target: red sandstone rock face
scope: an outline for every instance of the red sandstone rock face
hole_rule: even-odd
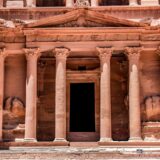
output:
[[[50,50],[57,45],[67,45],[72,51],[70,58],[77,57],[82,59],[76,63],[79,64],[87,65],[83,58],[86,57],[96,57],[95,48],[99,45],[105,46],[107,44],[115,46],[118,51],[122,51],[128,45],[139,45],[142,41],[146,49],[150,47],[152,51],[144,51],[141,55],[140,74],[141,87],[140,88],[141,94],[142,122],[148,121],[151,122],[160,121],[160,109],[159,100],[160,87],[159,83],[160,67],[160,59],[153,51],[157,46],[159,43],[160,37],[159,30],[150,30],[134,28],[125,28],[121,29],[113,28],[107,31],[108,26],[104,25],[102,31],[98,27],[97,23],[90,22],[86,29],[82,24],[83,28],[75,31],[74,25],[70,22],[67,24],[59,24],[58,27],[66,27],[64,30],[59,30],[52,27],[45,30],[47,25],[41,30],[40,28],[36,28],[34,33],[33,28],[25,30],[25,34],[21,30],[3,32],[0,37],[0,46],[3,47],[5,46],[14,56],[7,57],[5,67],[5,97],[12,96],[16,96],[21,98],[25,102],[26,63],[24,56],[19,57],[17,54],[23,54],[21,50],[25,47],[40,47],[51,54]],[[112,91],[111,95],[112,101],[112,124],[113,140],[127,140],[129,136],[128,104],[127,100],[128,94],[128,62],[123,59],[119,54],[115,53],[117,57],[112,57],[111,64],[111,85]],[[53,58],[45,54],[45,56],[47,63],[46,69],[40,68],[38,72],[38,97],[39,101],[37,106],[37,134],[38,140],[53,140],[55,131],[55,62]],[[23,137],[24,131],[24,119],[25,111],[22,103],[18,100],[14,100],[12,105],[10,105],[12,99],[8,99],[6,103],[3,119],[4,123],[4,139],[9,140],[14,140],[14,138]],[[59,9],[55,11],[46,9],[33,12],[32,11],[25,13],[29,10],[23,9],[25,10],[7,10],[7,15],[5,11],[0,16],[9,20],[16,17],[23,19],[40,19],[40,18],[53,15],[66,13],[69,9]],[[156,18],[159,14],[159,10],[155,7],[150,10],[146,9],[141,10],[139,7],[131,9],[127,8],[127,10],[120,8],[120,12],[115,10],[115,8],[109,9],[94,9],[97,11],[103,12],[107,14],[111,14],[117,17],[138,18],[142,18],[153,15]],[[143,123],[142,130],[143,137],[154,137],[159,138],[159,124],[152,126],[151,123]],[[98,103],[96,110],[100,109],[99,96],[96,100]],[[96,114],[98,120],[100,118],[99,111]],[[101,125],[97,119],[96,126]],[[99,70],[100,64],[96,65],[97,70]],[[69,69],[77,69],[78,65],[77,66]],[[92,59],[89,64],[92,66]],[[86,69],[93,69],[91,66]],[[3,19],[0,23],[4,24]],[[50,4],[46,0],[47,5]],[[77,73],[81,76],[81,72]],[[100,134],[98,130],[96,134]],[[67,29],[67,27],[72,27],[72,28]],[[93,26],[98,28],[92,28]]]

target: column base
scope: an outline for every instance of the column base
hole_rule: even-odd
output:
[[[36,142],[38,141],[34,138],[26,138],[25,137],[24,142]]]
[[[100,141],[97,143],[100,145],[105,145],[110,142],[112,142],[112,138],[100,138]]]
[[[54,145],[67,146],[69,145],[69,143],[66,139],[62,138],[55,138],[53,142],[54,143],[56,144]]]
[[[129,6],[137,6],[139,4],[135,3],[130,3]]]
[[[74,6],[74,4],[66,4],[66,7],[71,8],[75,7]]]
[[[112,140],[112,138],[100,138],[100,141],[98,142],[111,142]]]
[[[35,8],[37,6],[33,4],[27,4],[26,7],[31,8]]]
[[[17,138],[16,137],[15,142],[24,142],[24,139],[22,138]]]
[[[131,137],[130,139],[129,137],[129,142],[135,142],[142,141],[142,138],[140,137]]]
[[[154,137],[145,137],[144,140],[146,142],[155,142],[160,141],[160,140]]]
[[[21,138],[17,138],[16,137],[15,142],[37,142],[37,140],[33,138],[23,138],[25,139]]]

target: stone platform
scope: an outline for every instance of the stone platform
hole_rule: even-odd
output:
[[[108,145],[104,146],[98,146],[98,143],[90,142],[89,143],[83,142],[74,142],[70,143],[70,146],[53,146],[52,142],[41,142],[37,143],[6,143],[1,144],[0,156],[0,160],[28,160],[32,159],[41,160],[41,159],[46,160],[82,160],[80,159],[86,160],[90,160],[94,159],[99,160],[112,159],[116,160],[117,159],[149,159],[147,160],[154,159],[160,159],[160,142],[139,142],[135,143],[131,142],[109,142]],[[7,149],[7,144],[8,144],[8,148]]]
[[[52,159],[61,160],[82,160],[80,159],[86,160],[90,160],[95,159],[97,160],[114,159],[159,159],[160,157],[160,148],[156,147],[157,148],[145,147],[143,148],[139,147],[129,147],[125,146],[127,147],[89,147],[91,148],[85,147],[12,147],[8,150],[1,150],[0,153],[0,160],[28,160],[32,159],[41,160],[41,159],[46,160],[54,160]]]

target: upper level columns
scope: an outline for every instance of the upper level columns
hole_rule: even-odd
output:
[[[130,140],[141,140],[141,126],[140,109],[140,97],[139,72],[139,61],[141,49],[140,47],[127,47],[126,50],[128,56],[129,62],[129,120],[130,136]]]
[[[35,7],[36,5],[36,0],[26,0],[26,7]]]
[[[70,51],[68,48],[61,47],[59,48],[55,48],[53,52],[55,53],[56,61],[56,78],[55,89],[56,87],[55,94],[55,141],[62,142],[66,142],[66,61]]]
[[[91,6],[94,7],[98,6],[98,0],[91,0]]]
[[[97,48],[99,55],[101,67],[101,71],[100,86],[100,142],[110,141],[112,139],[111,130],[111,95],[110,78],[110,61],[112,54],[113,50],[112,48],[108,48],[104,47],[104,48],[99,47]]]
[[[137,0],[129,0],[129,5],[134,5],[132,6],[137,5],[138,5],[138,4]]]
[[[4,5],[4,0],[0,0],[0,7],[3,7]]]
[[[37,113],[36,114],[37,106],[37,61],[40,55],[40,53],[39,49],[25,49],[26,56],[27,60],[27,72],[26,89],[26,108],[25,125],[25,140],[30,141],[36,141],[36,121],[37,121],[36,117]]]
[[[0,74],[1,72],[0,79],[0,141],[4,140],[2,138],[3,134],[2,136],[3,126],[3,106],[4,92],[4,65],[5,59],[7,55],[7,54],[5,50],[6,49],[0,49]]]
[[[73,7],[74,5],[74,0],[66,0],[66,7]]]

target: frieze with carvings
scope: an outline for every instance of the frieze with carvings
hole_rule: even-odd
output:
[[[89,0],[76,0],[75,7],[86,7],[90,6],[90,4]]]
[[[63,34],[57,35],[53,34],[47,35],[49,34],[41,34],[33,36],[27,36],[27,41],[30,42],[71,42],[88,41],[122,41],[139,40],[139,36],[135,34],[134,33],[134,37],[132,34],[123,33],[119,34],[121,33],[100,33],[102,34],[94,33],[83,34],[79,33],[81,34],[75,34],[77,35],[71,34],[67,34],[69,35]]]
[[[63,24],[52,26],[55,27],[104,27],[107,25],[103,24],[97,23],[90,21],[82,19],[77,20],[79,21],[73,21]]]

